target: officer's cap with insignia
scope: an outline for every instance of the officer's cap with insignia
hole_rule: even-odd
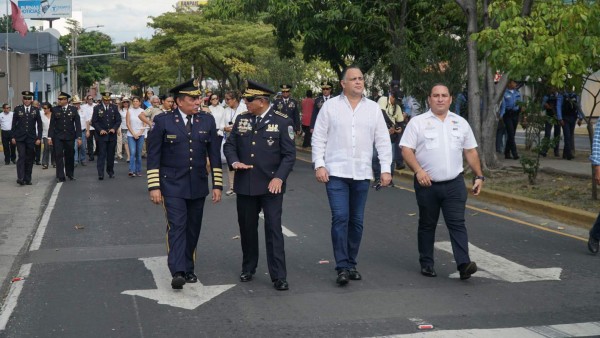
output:
[[[82,102],[79,97],[78,95],[74,95],[71,101],[71,104],[80,104]]]
[[[112,93],[107,91],[103,92],[101,94],[103,100],[111,100],[111,97]]]
[[[274,91],[269,88],[265,85],[259,83],[252,80],[247,80],[247,87],[242,96],[245,98],[256,97],[264,97],[268,98],[275,93],[274,92]]]
[[[34,94],[33,92],[29,91],[22,91],[23,99],[32,99]]]
[[[192,79],[180,84],[169,91],[176,97],[189,96],[195,98],[202,96],[202,92],[199,79]]]
[[[282,84],[280,87],[281,91],[283,92],[287,92],[291,90],[292,88],[292,86],[288,84]]]
[[[68,94],[64,92],[60,92],[57,98],[60,99],[67,99],[67,100],[71,98],[71,95]]]
[[[332,83],[327,80],[325,80],[321,82],[321,89],[331,89],[333,87]]]

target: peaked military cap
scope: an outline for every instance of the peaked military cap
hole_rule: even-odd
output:
[[[187,81],[178,85],[169,91],[176,96],[185,95],[193,97],[198,97],[202,95],[202,92],[199,79],[191,79]]]
[[[290,91],[292,88],[292,86],[288,84],[282,84],[280,87],[281,91]]]
[[[321,82],[321,88],[324,89],[331,89],[333,87],[332,83],[327,80],[325,80]]]
[[[67,99],[67,101],[70,97],[71,99],[71,95],[68,94],[64,92],[60,92],[58,96],[59,99]]]
[[[78,95],[74,95],[71,101],[72,104],[80,104],[81,102],[81,101]]]
[[[267,97],[275,93],[274,92],[274,91],[267,87],[266,85],[258,83],[252,80],[247,80],[247,87],[243,95],[241,96],[245,97],[262,96],[267,96]]]
[[[33,92],[29,91],[22,91],[23,98],[28,99],[32,99],[34,94]]]
[[[101,93],[103,101],[104,100],[110,100],[111,98],[112,93],[107,91]]]

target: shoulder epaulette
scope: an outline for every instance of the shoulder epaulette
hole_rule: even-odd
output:
[[[273,112],[277,115],[281,116],[287,119],[288,117],[289,119],[288,115],[283,113],[279,111],[278,111]]]
[[[247,111],[245,111],[239,114],[242,115],[248,114],[251,112]]]

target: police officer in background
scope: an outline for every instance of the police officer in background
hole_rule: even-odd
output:
[[[147,161],[148,188],[151,201],[156,204],[163,204],[167,220],[168,266],[172,276],[171,285],[173,289],[182,289],[184,284],[198,282],[194,271],[195,252],[201,228],[205,199],[209,192],[206,162],[207,156],[210,162],[212,182],[212,200],[214,204],[221,200],[222,184],[222,175],[220,149],[215,120],[212,115],[199,111],[201,91],[199,87],[199,81],[192,79],[172,89],[178,108],[171,113],[156,115],[153,121],[154,126],[147,139],[148,156]]]
[[[287,178],[294,165],[296,153],[294,141],[294,126],[288,116],[276,110],[276,105],[270,108],[269,97],[275,93],[264,85],[248,80],[248,87],[243,95],[249,112],[241,114],[235,119],[233,129],[224,146],[224,153],[228,162],[236,171],[234,185],[234,190],[237,195],[237,208],[243,256],[241,282],[251,281],[256,271],[259,253],[258,232],[259,211],[264,210],[265,238],[269,274],[276,290],[285,290],[289,288],[287,280],[284,245],[281,222],[283,195],[285,191]]]
[[[548,94],[543,97],[542,103],[542,107],[546,114],[546,118],[544,132],[544,138],[547,142],[541,150],[539,154],[546,158],[549,147],[551,137],[552,129],[554,129],[553,138],[557,140],[553,148],[555,157],[559,157],[559,143],[561,131],[560,125],[557,119],[557,98],[559,95],[557,91],[553,87]]]
[[[585,117],[581,109],[580,98],[575,92],[564,92],[557,96],[557,118],[563,130],[564,140],[564,146],[562,158],[564,159],[571,160],[574,158],[574,140],[575,124],[581,126],[582,122]]]
[[[91,123],[95,130],[96,136],[96,143],[98,150],[98,159],[97,163],[98,179],[103,181],[105,164],[106,162],[106,171],[110,178],[114,178],[114,164],[117,139],[117,132],[120,127],[121,121],[121,117],[117,105],[111,103],[111,92],[102,92],[102,102],[94,107]]]
[[[506,159],[519,159],[515,139],[515,135],[519,119],[519,115],[522,109],[519,104],[522,103],[522,98],[517,86],[517,82],[511,79],[504,94],[500,110],[500,117],[503,121],[506,129],[507,138],[504,151]]]
[[[12,122],[12,144],[16,146],[18,152],[17,169],[17,183],[20,185],[32,185],[31,179],[35,153],[35,145],[40,145],[43,128],[39,109],[32,105],[33,95],[32,91],[23,91],[23,104],[15,107]]]
[[[301,133],[300,113],[298,103],[295,99],[291,98],[291,92],[292,86],[288,84],[282,84],[280,87],[282,95],[281,99],[277,99],[272,103],[276,110],[282,113],[292,119],[294,129],[297,134]]]
[[[331,98],[332,87],[333,87],[332,83],[328,81],[323,81],[321,84],[322,93],[315,101],[313,112],[311,118],[311,125],[310,123],[311,134],[314,130],[315,122],[316,122],[317,116],[322,106],[327,100]]]
[[[77,108],[68,104],[68,99],[72,96],[61,91],[58,97],[58,105],[51,108],[52,116],[48,132],[48,144],[54,146],[56,166],[56,172],[57,182],[65,182],[65,174],[71,180],[75,180],[74,175],[74,141],[77,140],[77,147],[81,146],[81,123]]]

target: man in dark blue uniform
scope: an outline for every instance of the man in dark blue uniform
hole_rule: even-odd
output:
[[[48,132],[48,144],[53,146],[55,151],[56,171],[57,182],[65,182],[65,174],[71,180],[75,180],[74,175],[74,141],[77,140],[77,147],[81,146],[81,123],[77,108],[68,104],[69,94],[61,92],[58,97],[58,105],[52,108],[52,115]]]
[[[310,125],[311,133],[313,132],[317,117],[318,114],[324,102],[331,98],[332,87],[332,83],[328,81],[323,81],[321,84],[322,93],[315,101]]]
[[[121,121],[121,116],[117,106],[111,103],[111,92],[102,92],[102,103],[95,106],[93,112],[91,123],[95,130],[96,136],[96,142],[98,150],[98,159],[97,163],[98,179],[103,181],[105,164],[106,162],[106,171],[110,178],[114,178],[114,164],[117,139],[117,132],[120,127]]]
[[[300,112],[299,108],[298,103],[295,99],[291,98],[291,92],[292,86],[288,84],[283,84],[280,86],[282,97],[278,99],[274,100],[273,105],[277,111],[282,113],[292,119],[295,132],[299,135],[301,133],[301,129]]]
[[[557,118],[563,130],[564,140],[563,159],[571,160],[574,159],[574,140],[575,124],[581,126],[582,122],[585,117],[581,109],[580,99],[578,95],[573,92],[566,92],[557,95]]]
[[[12,144],[16,146],[18,152],[17,169],[17,183],[20,185],[32,185],[31,179],[35,153],[35,145],[40,145],[42,134],[42,123],[39,109],[32,105],[33,93],[30,91],[23,91],[23,105],[15,106],[12,123]]]
[[[249,112],[240,114],[235,120],[233,129],[224,146],[224,153],[228,162],[235,170],[234,190],[237,195],[237,208],[243,254],[242,271],[239,279],[243,282],[251,281],[255,273],[258,261],[258,227],[259,211],[264,210],[266,248],[269,273],[276,290],[288,290],[284,245],[281,222],[283,195],[285,191],[287,178],[293,167],[295,160],[294,128],[291,118],[269,106],[269,97],[274,92],[265,86],[249,80],[248,87],[243,95]]]
[[[147,161],[148,187],[151,201],[156,204],[163,203],[167,220],[168,266],[173,278],[171,284],[173,289],[182,289],[184,284],[198,282],[194,271],[195,252],[201,228],[205,199],[209,192],[206,158],[210,160],[213,187],[212,194],[213,203],[221,201],[222,183],[220,148],[214,116],[198,111],[201,92],[198,81],[192,79],[172,89],[178,108],[171,113],[156,115],[153,121],[154,126],[149,133],[147,146],[148,154]]]

